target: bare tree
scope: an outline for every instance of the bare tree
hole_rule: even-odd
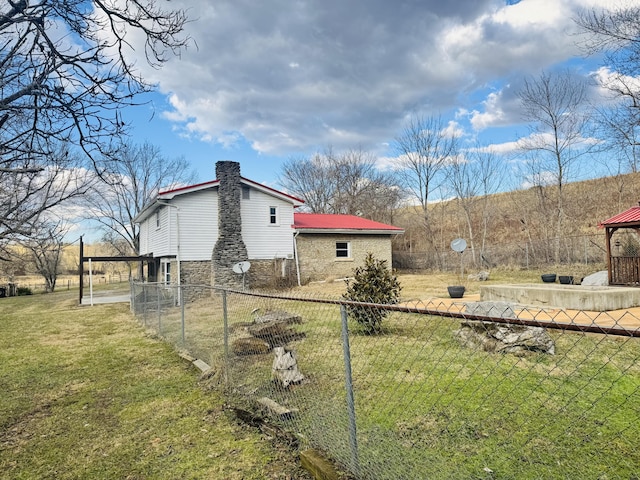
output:
[[[35,169],[29,168],[28,163],[22,168],[0,170],[0,256],[5,250],[6,243],[10,240],[27,238],[37,234],[46,212],[84,194],[90,186],[90,181],[86,171],[80,167],[82,162],[78,155],[70,151],[68,145],[58,146],[47,160],[42,160],[42,165],[49,163],[46,167]]]
[[[500,189],[504,176],[504,165],[490,147],[478,145],[453,159],[449,168],[449,184],[459,208],[462,212],[466,227],[472,259],[474,265],[481,265],[488,262],[485,256],[485,244],[492,211],[490,207],[489,198]]]
[[[439,247],[435,237],[435,231],[431,222],[429,209],[433,194],[442,186],[446,178],[446,168],[459,153],[459,139],[455,133],[449,130],[441,117],[431,116],[412,118],[395,141],[395,148],[399,155],[398,170],[402,184],[419,204],[421,215],[421,220],[428,243],[438,256]]]
[[[608,75],[600,77],[604,80],[603,86],[611,92],[613,103],[612,107],[601,111],[598,117],[608,143],[606,147],[614,149],[619,156],[615,159],[624,158],[628,171],[637,172],[640,165],[640,83],[637,79],[640,69],[640,6],[622,7],[598,10],[594,9],[583,11],[576,20],[586,37],[583,46],[588,54],[604,52],[604,63],[607,67]],[[610,161],[612,156],[607,156]]]
[[[301,156],[289,158],[283,165],[279,182],[285,190],[305,201],[305,209],[315,213],[333,213],[333,198],[335,194],[335,180],[333,176],[331,155],[316,153],[313,157],[309,158]]]
[[[56,284],[62,257],[62,253],[65,245],[64,238],[69,230],[69,224],[60,220],[58,221],[46,221],[41,225],[37,235],[33,235],[21,243],[28,251],[37,271],[45,280],[45,288],[47,292],[54,292]]]
[[[88,152],[101,151],[111,139],[127,130],[119,111],[123,105],[133,105],[137,94],[150,90],[151,86],[145,83],[136,70],[134,61],[126,58],[133,50],[128,40],[133,30],[145,36],[145,52],[148,63],[158,67],[167,60],[168,54],[175,53],[187,45],[188,39],[180,38],[186,19],[185,12],[165,10],[154,0],[128,0],[113,2],[77,0],[45,1],[9,0],[0,7],[0,94],[0,166],[10,169],[28,159],[45,159],[50,152],[50,139],[75,143]]]
[[[609,172],[613,169],[619,174],[640,172],[640,107],[624,102],[617,102],[608,108],[600,110],[595,118],[598,123],[602,137],[606,142],[602,147],[610,152],[615,152],[615,155],[605,155],[602,162]]]
[[[99,180],[88,197],[89,208],[87,210],[89,217],[100,224],[104,232],[104,241],[110,244],[121,255],[128,255],[137,252],[139,227],[132,221],[135,216],[160,190],[193,183],[194,176],[187,161],[183,158],[169,159],[163,156],[159,148],[147,142],[137,145],[130,142],[124,142],[99,161],[101,173]]]
[[[605,63],[614,67],[617,72],[634,78],[640,70],[640,6],[636,5],[630,6],[625,6],[621,6],[604,9],[591,9],[582,11],[576,19],[578,25],[587,36],[583,44],[587,53],[605,52]],[[620,95],[628,95],[637,98],[639,93],[638,86],[625,82],[617,86]]]
[[[532,166],[533,170],[539,172],[541,180],[548,177],[557,190],[553,211],[550,217],[553,221],[555,233],[554,259],[559,262],[560,244],[565,217],[564,206],[564,186],[575,175],[574,168],[580,159],[590,151],[591,145],[588,133],[590,125],[590,113],[587,108],[586,83],[569,72],[553,74],[543,72],[539,77],[525,80],[524,86],[518,93],[524,119],[529,122],[530,132],[529,136],[520,140],[520,149],[538,165]]]
[[[75,145],[95,160],[114,140],[128,129],[120,113],[121,107],[136,104],[138,94],[152,90],[136,70],[134,62],[126,57],[133,52],[129,39],[133,31],[144,36],[146,58],[151,65],[159,67],[168,57],[186,46],[189,39],[180,37],[186,20],[185,12],[165,10],[154,0],[125,0],[113,2],[79,0],[49,1],[7,0],[0,5],[0,194],[2,202],[0,209],[0,240],[13,236],[29,236],[43,212],[61,203],[85,187],[73,183],[78,179],[67,157],[58,155],[59,145],[66,145],[69,152]]]
[[[283,165],[280,182],[285,190],[303,199],[308,210],[317,213],[334,213],[358,215],[378,221],[389,222],[393,221],[393,212],[400,202],[401,192],[390,173],[380,171],[376,166],[377,160],[374,156],[359,149],[354,149],[341,153],[336,153],[328,149],[322,154],[318,153],[310,158],[291,158]]]

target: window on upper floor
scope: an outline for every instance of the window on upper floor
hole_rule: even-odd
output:
[[[250,188],[247,186],[242,186],[242,199],[246,200],[250,200]]]
[[[269,209],[269,224],[272,225],[278,225],[278,208],[275,206],[270,206]]]
[[[155,217],[156,227],[157,229],[160,228],[161,224],[160,217],[160,210],[156,210],[155,213]]]

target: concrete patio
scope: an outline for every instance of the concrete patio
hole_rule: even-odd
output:
[[[509,302],[524,305],[604,312],[640,307],[640,288],[618,286],[591,286],[556,284],[512,284],[508,285],[489,285],[480,287],[480,301],[494,301]]]

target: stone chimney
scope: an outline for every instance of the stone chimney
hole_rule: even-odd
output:
[[[216,163],[216,177],[219,182],[218,193],[218,239],[214,247],[212,257],[212,273],[213,285],[238,289],[242,289],[243,285],[242,275],[233,272],[232,268],[235,263],[248,260],[247,250],[242,237],[242,226],[240,202],[242,193],[239,163],[230,161],[221,161]],[[248,287],[248,274],[247,272],[244,286]]]

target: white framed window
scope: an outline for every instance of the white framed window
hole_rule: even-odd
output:
[[[246,200],[250,200],[250,188],[247,186],[242,185],[242,199]]]
[[[159,229],[161,225],[160,215],[160,211],[159,209],[155,211],[155,217],[156,229]]]
[[[351,258],[351,249],[350,242],[336,242],[336,258],[340,259],[344,259]]]
[[[161,281],[166,284],[170,284],[171,282],[171,265],[170,261],[166,260],[162,260],[164,261],[161,261]]]
[[[269,225],[278,225],[278,207],[274,206],[270,206],[269,209]]]

